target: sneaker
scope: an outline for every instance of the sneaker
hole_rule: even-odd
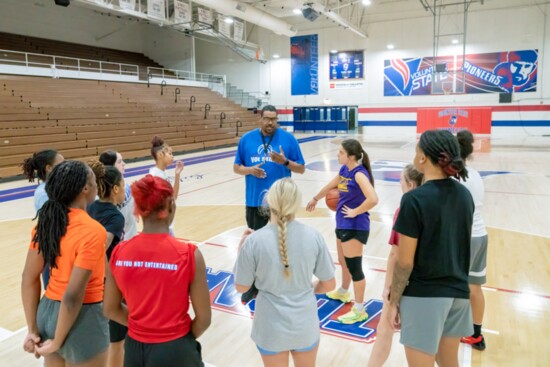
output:
[[[473,349],[479,350],[482,351],[486,349],[486,346],[485,341],[483,335],[480,335],[480,336],[476,338],[472,336],[464,337],[462,337],[460,341],[463,343],[471,345]]]
[[[339,317],[338,316],[338,321],[344,324],[352,324],[364,321],[368,319],[368,315],[366,311],[364,310],[360,312],[358,312],[353,306],[351,310],[351,311]]]
[[[344,293],[340,293],[338,289],[325,293],[327,297],[331,299],[340,301],[344,303],[348,303],[351,302],[351,294],[349,291]]]

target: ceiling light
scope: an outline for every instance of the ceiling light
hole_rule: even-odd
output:
[[[331,50],[330,52],[331,54],[335,54],[338,53],[338,50]]]
[[[453,39],[452,42],[452,44],[458,44],[459,42],[459,40],[455,39]]]
[[[276,59],[280,58],[280,55],[279,54],[275,54],[274,53],[273,58]]]
[[[224,19],[225,23],[231,24],[235,22],[234,21],[232,18],[228,17],[227,17]]]
[[[392,50],[394,49],[394,45],[392,44],[388,44],[387,47],[387,49]]]
[[[366,6],[371,5],[371,1],[369,0],[362,0],[362,4]]]
[[[302,10],[297,8],[293,10],[293,13],[297,15],[301,15],[302,14]]]

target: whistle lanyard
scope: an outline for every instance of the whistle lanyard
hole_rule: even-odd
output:
[[[275,130],[274,132],[269,138],[268,142],[266,143],[264,135],[263,135],[260,130],[261,139],[262,137],[262,142],[264,149],[264,153],[267,157],[268,154],[269,156],[268,149],[274,137],[275,133]]]

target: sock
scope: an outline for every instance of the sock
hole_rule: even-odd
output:
[[[480,324],[473,324],[474,330],[474,332],[473,337],[476,338],[480,336],[481,334],[481,329],[482,325]]]
[[[361,313],[365,311],[364,304],[362,303],[355,302],[353,308],[359,313]]]
[[[339,294],[343,294],[348,293],[348,289],[346,289],[341,287],[340,288],[339,287],[337,291]]]

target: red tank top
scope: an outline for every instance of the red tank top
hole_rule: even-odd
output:
[[[177,339],[185,335],[190,331],[191,319],[188,313],[189,307],[189,289],[195,273],[195,245],[177,240],[168,234],[145,234],[141,233],[130,240],[120,243],[113,251],[110,262],[110,268],[114,278],[129,308],[128,333],[131,338],[144,343],[161,343]]]

